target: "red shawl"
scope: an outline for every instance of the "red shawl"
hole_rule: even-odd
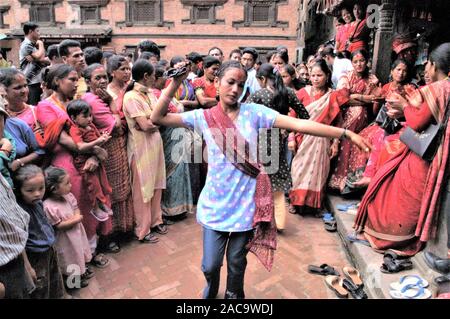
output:
[[[204,111],[205,118],[209,128],[212,129],[212,135],[218,146],[231,163],[240,171],[249,176],[256,179],[256,190],[254,195],[256,208],[253,220],[253,226],[255,229],[254,237],[247,246],[250,251],[255,254],[267,270],[271,270],[273,263],[274,254],[276,249],[276,227],[274,215],[274,210],[273,195],[269,177],[264,171],[262,166],[258,163],[251,163],[249,153],[250,148],[248,143],[240,134],[233,122],[225,113],[220,103],[212,108]],[[234,132],[233,141],[233,150],[228,149],[224,144],[228,140],[226,137],[230,132]],[[245,154],[242,154],[241,149],[236,146],[242,145],[242,140],[245,144]]]
[[[55,147],[59,140],[62,131],[69,127],[70,127],[70,122],[66,119],[56,119],[49,123],[45,128],[45,129],[42,135],[39,131],[35,131],[35,136],[38,143],[41,148],[51,150]]]

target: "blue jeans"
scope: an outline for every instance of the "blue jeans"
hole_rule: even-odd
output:
[[[244,289],[244,275],[247,263],[246,255],[248,251],[245,247],[252,237],[253,230],[242,232],[222,232],[213,230],[203,227],[203,256],[201,268],[205,276],[207,283],[203,293],[203,298],[207,299],[216,297],[218,292],[220,281],[220,270],[223,263],[224,254],[226,248],[227,258],[227,285],[226,289],[228,294],[230,293],[234,295],[238,298],[245,298]]]

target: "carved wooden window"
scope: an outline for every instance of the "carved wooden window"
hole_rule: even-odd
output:
[[[133,20],[136,22],[147,22],[145,21],[155,22],[156,20],[156,2],[152,1],[135,1],[133,5],[132,10]]]
[[[98,7],[81,7],[81,19],[82,23],[99,23],[101,19],[100,12],[100,8]]]
[[[254,6],[252,11],[252,22],[255,23],[269,23],[269,12],[270,8],[269,5],[260,5],[258,4]]]
[[[283,28],[288,26],[288,22],[284,21],[278,21],[278,6],[281,4],[286,4],[288,0],[237,0],[236,3],[242,3],[244,7],[244,21],[233,21],[232,25],[235,27],[279,27],[283,27]]]
[[[5,24],[4,21],[4,17],[9,10],[10,8],[10,6],[0,6],[0,28],[9,28],[9,25]]]
[[[227,0],[180,0],[184,7],[190,9],[190,14],[189,19],[183,19],[181,23],[188,24],[224,24],[225,21],[216,19],[216,9],[222,7]]]
[[[41,26],[52,26],[56,25],[55,16],[55,5],[63,0],[19,0],[20,4],[29,5],[29,21],[37,23]]]

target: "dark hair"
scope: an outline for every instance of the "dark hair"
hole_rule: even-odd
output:
[[[196,52],[190,52],[190,53],[186,55],[186,59],[190,61],[195,64],[196,63],[204,61],[203,60],[203,56]]]
[[[141,59],[150,60],[150,58],[155,57],[158,59],[158,56],[155,54],[154,53],[145,51],[146,52],[142,52],[138,59]]]
[[[163,66],[159,65],[158,65],[156,66],[155,67],[155,79],[158,79],[163,77],[165,72],[165,68]]]
[[[173,68],[175,64],[182,62],[186,60],[183,56],[174,56],[170,61],[170,67],[172,67]]]
[[[44,175],[44,173],[41,168],[33,164],[28,164],[24,166],[19,168],[13,175],[14,190],[16,195],[16,197],[21,198],[21,189],[26,181],[40,174]]]
[[[323,58],[328,55],[328,56],[332,57],[336,57],[336,53],[335,55],[334,50],[332,47],[325,47],[325,48],[321,53],[321,57]]]
[[[312,64],[311,70],[315,67],[319,67],[325,74],[327,78],[326,86],[329,88],[333,87],[332,86],[332,84],[331,77],[332,73],[327,64],[325,60],[321,59],[317,59],[313,65]]]
[[[55,58],[59,58],[60,57],[59,53],[59,49],[57,44],[52,44],[54,45],[50,45],[47,49],[47,51],[46,53],[49,59],[52,60]]]
[[[101,54],[103,55],[103,59],[108,60],[113,56],[116,54],[110,51],[105,51]]]
[[[70,118],[74,118],[80,114],[86,115],[90,113],[91,113],[91,106],[85,101],[81,99],[76,99],[78,100],[72,100],[72,101],[68,103],[66,110]]]
[[[166,67],[170,64],[169,63],[167,60],[163,59],[162,59],[158,61],[158,65],[165,67]]]
[[[354,57],[359,54],[363,56],[367,63],[369,62],[370,57],[368,53],[365,49],[360,49],[355,51],[353,51],[351,57],[351,61],[353,61]],[[366,69],[364,70],[362,76],[364,77],[362,78],[367,78],[369,75],[369,69],[367,65],[366,64]]]
[[[229,57],[230,59],[234,53],[239,53],[242,57],[242,53],[240,49],[234,49],[230,52]]]
[[[208,50],[208,55],[210,55],[210,52],[213,50],[218,50],[223,57],[223,52],[219,47],[215,46],[211,48]]]
[[[92,74],[94,71],[100,68],[104,68],[104,66],[103,64],[95,63],[90,65],[85,69],[83,70],[82,75],[85,80],[91,80]]]
[[[289,98],[288,91],[283,82],[282,78],[277,70],[273,66],[273,65],[269,63],[265,63],[260,66],[255,77],[259,78],[264,77],[272,82],[274,90],[274,95],[272,101],[272,103],[277,111],[278,111],[282,114],[287,114],[289,110]]]
[[[344,20],[341,16],[337,18],[337,22],[341,24],[345,24],[345,21]]]
[[[252,55],[255,62],[256,62],[257,58],[258,58],[258,54],[256,50],[256,49],[250,47],[246,47],[248,48],[243,49],[242,54],[243,54],[247,53]]]
[[[14,81],[16,76],[19,74],[23,74],[21,71],[15,68],[4,68],[0,69],[0,83],[4,85],[6,88],[13,84]]]
[[[56,80],[59,79],[63,79],[67,77],[70,72],[75,71],[76,71],[72,66],[65,64],[59,64],[54,66],[50,67],[47,74],[45,83],[47,88],[56,91],[58,88],[56,84]]]
[[[44,171],[46,190],[44,198],[52,197],[51,196],[52,194],[58,186],[62,181],[64,177],[68,175],[68,173],[63,169],[58,167],[50,166]]]
[[[115,55],[108,59],[107,66],[107,72],[110,74],[120,68],[123,62],[127,62],[126,58],[123,56],[119,55]]]
[[[229,60],[222,63],[220,67],[216,73],[216,77],[217,77],[220,79],[222,79],[228,69],[234,68],[239,69],[244,71],[247,77],[247,71],[242,65],[240,62],[233,60]]]
[[[203,61],[203,68],[205,69],[217,64],[219,65],[221,64],[220,60],[212,56],[206,56]]]
[[[157,44],[154,42],[150,40],[143,40],[138,44],[137,48],[142,52],[150,52],[156,55],[159,61],[160,55],[160,49],[159,49]]]
[[[275,50],[270,50],[272,51],[268,51],[268,52],[265,57],[266,57],[266,62],[269,63],[270,63],[271,58],[272,60],[273,55],[274,55],[278,52]]]
[[[289,60],[288,54],[287,51],[283,51],[277,50],[272,56],[271,58],[276,55],[280,57],[284,62],[285,63],[287,64]]]
[[[450,42],[447,42],[440,45],[431,52],[429,59],[429,61],[435,64],[437,68],[441,71],[446,75],[450,72],[449,67],[450,69]]]
[[[25,35],[27,35],[31,32],[40,27],[39,26],[39,25],[33,22],[26,22],[23,26],[23,31]]]
[[[130,91],[134,88],[134,83],[139,81],[143,79],[146,73],[147,74],[151,74],[154,72],[154,68],[152,64],[147,60],[141,59],[137,59],[132,68],[132,77],[133,79],[128,86],[126,90],[126,92]]]
[[[81,48],[81,43],[75,40],[67,39],[61,42],[58,47],[60,56],[68,56],[69,54],[69,48],[73,47],[77,47]]]
[[[85,61],[88,66],[92,64],[98,63],[98,64],[102,63],[103,55],[103,51],[96,47],[86,47],[83,51],[85,57]]]
[[[295,90],[299,90],[305,86],[303,82],[299,80],[296,76],[296,72],[295,68],[291,65],[289,64],[285,64],[283,67],[284,71],[285,71],[292,77],[293,77],[292,83],[295,89]]]

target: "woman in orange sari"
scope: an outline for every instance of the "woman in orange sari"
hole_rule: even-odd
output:
[[[321,208],[324,195],[323,190],[328,176],[330,165],[330,159],[337,155],[337,142],[332,143],[329,138],[298,134],[290,133],[288,146],[291,151],[296,152],[291,165],[292,184],[292,188],[289,194],[291,203],[299,214],[305,206],[316,210]],[[299,91],[297,96],[308,112],[310,116],[310,120],[324,124],[331,125],[337,118],[340,112],[340,106],[346,103],[350,97],[347,89],[336,91],[331,90],[331,72],[328,68],[324,60],[320,60],[313,65],[311,72],[311,78],[312,86],[307,86]],[[289,116],[298,117],[294,113],[290,112]]]
[[[426,161],[410,150],[405,144],[393,158],[384,164],[375,174],[362,201],[357,214],[354,227],[359,234],[363,232],[372,247],[376,250],[382,251],[390,249],[401,255],[412,256],[421,250],[426,242],[435,236],[440,205],[440,195],[447,179],[449,156],[450,131],[448,123],[443,131],[443,135],[435,157],[431,162]],[[391,113],[397,113],[404,114],[407,125],[416,131],[421,132],[434,122],[445,123],[445,116],[450,100],[450,83],[448,79],[450,60],[450,43],[445,43],[434,50],[430,55],[425,71],[434,83],[419,89],[420,94],[408,95],[408,101],[398,94],[394,93],[388,101],[391,109]]]
[[[347,75],[342,76],[337,85],[337,89],[345,88],[350,90],[350,99],[347,104],[343,109],[342,114],[342,119],[338,125],[340,127],[349,129],[358,133],[368,125],[368,107],[371,110],[373,103],[381,93],[381,89],[378,86],[379,81],[375,75],[369,73],[367,64],[369,57],[367,52],[363,50],[357,50],[352,55],[352,63],[354,70],[347,73]],[[341,141],[340,148],[337,164],[328,184],[330,188],[341,191],[344,189],[345,182],[349,169],[354,166],[350,161],[351,149],[351,145],[345,141]]]

